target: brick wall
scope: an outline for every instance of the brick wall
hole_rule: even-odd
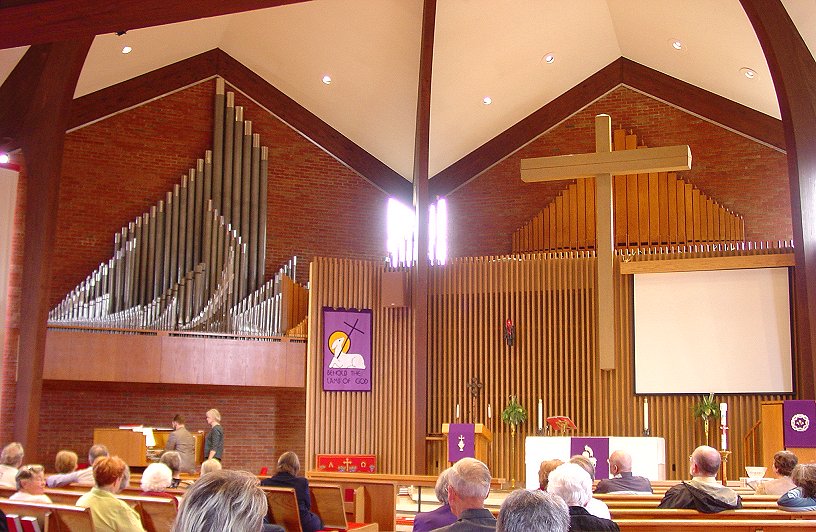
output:
[[[473,256],[510,253],[512,233],[528,221],[565,189],[568,183],[523,183],[520,179],[520,158],[594,152],[594,117],[601,113],[610,114],[614,128],[632,129],[649,147],[689,144],[692,152],[692,170],[679,174],[716,201],[744,217],[747,240],[784,240],[793,238],[786,155],[782,153],[628,88],[620,87],[573,116],[488,170],[449,196],[450,246],[452,256]]]

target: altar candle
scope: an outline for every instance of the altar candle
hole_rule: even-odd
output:
[[[538,403],[538,429],[539,431],[543,430],[543,400],[539,398]]]
[[[644,398],[643,412],[644,422],[644,429],[648,431],[649,429],[649,411],[648,398]]]
[[[722,426],[727,426],[727,403],[720,403],[721,425]]]
[[[456,405],[456,411],[455,415],[456,419],[459,419],[460,415],[460,407],[458,402]]]
[[[491,406],[492,405],[488,404],[487,409],[487,416],[489,420],[492,416],[492,411]]]

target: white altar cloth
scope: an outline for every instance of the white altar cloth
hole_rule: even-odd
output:
[[[609,450],[610,454],[616,450],[626,450],[632,455],[633,463],[633,474],[646,477],[652,480],[666,480],[665,439],[656,437],[609,437]],[[568,460],[570,456],[570,447],[571,437],[564,437],[550,436],[546,437],[530,436],[525,439],[526,489],[535,489],[539,488],[538,475],[540,464],[543,460],[555,459]]]

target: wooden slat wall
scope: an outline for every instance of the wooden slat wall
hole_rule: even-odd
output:
[[[711,242],[736,242],[744,239],[744,220],[706,196],[690,184],[686,183],[674,173],[658,173],[614,176],[614,231],[617,248]],[[514,253],[549,251],[594,249],[595,204],[594,199],[594,178],[585,178],[570,184],[564,192],[512,235],[512,249]],[[636,149],[637,135],[621,135],[622,129],[613,133],[615,150]]]
[[[380,473],[412,474],[415,463],[411,444],[416,429],[415,424],[413,375],[415,368],[413,357],[413,315],[409,308],[382,308],[380,294],[381,277],[385,267],[382,262],[321,258],[314,258],[311,264],[310,279],[308,360],[306,374],[307,401],[306,420],[306,455],[304,459],[307,470],[315,468],[315,455],[321,453],[376,454]],[[322,387],[323,341],[322,326],[322,310],[323,306],[373,309],[372,392],[323,392]]]

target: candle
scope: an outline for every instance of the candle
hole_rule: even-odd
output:
[[[727,426],[727,403],[720,403],[721,425],[722,426]]]
[[[727,450],[727,437],[726,430],[723,429],[721,437],[721,449],[723,450]]]
[[[644,424],[644,428],[647,432],[649,429],[649,411],[648,398],[644,398],[643,410]]]
[[[487,416],[489,420],[492,416],[492,413],[491,406],[492,405],[488,404],[487,409]]]
[[[455,415],[456,419],[459,419],[460,415],[460,407],[458,402],[456,405],[456,410]]]
[[[727,403],[720,403],[721,429],[722,429],[721,440],[721,450],[727,450]]]
[[[543,430],[543,400],[539,398],[538,403],[538,430],[541,431]]]

